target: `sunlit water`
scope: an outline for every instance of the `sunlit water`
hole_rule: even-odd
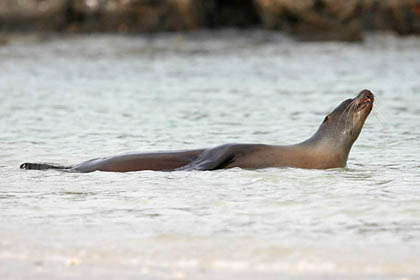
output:
[[[0,48],[0,278],[65,279],[127,278],[132,279],[271,279],[320,278],[360,278],[415,279],[420,273],[420,38],[399,38],[388,35],[367,35],[365,43],[300,43],[277,33],[224,31],[216,33],[170,34],[147,37],[129,37],[110,35],[59,37],[25,43],[13,43]],[[87,174],[19,170],[19,164],[26,161],[72,164],[96,157],[127,152],[208,147],[226,143],[292,144],[303,140],[315,131],[325,115],[343,100],[353,97],[366,87],[375,93],[383,120],[378,121],[372,112],[350,154],[348,168],[328,170],[277,169],[253,170],[234,169],[209,172],[136,172],[123,174],[98,172]]]

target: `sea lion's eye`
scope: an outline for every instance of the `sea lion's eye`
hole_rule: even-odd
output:
[[[326,116],[324,119],[324,122],[328,121],[329,117],[330,116]]]

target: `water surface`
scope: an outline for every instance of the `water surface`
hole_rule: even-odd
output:
[[[215,33],[169,34],[133,37],[110,35],[55,37],[45,40],[10,44],[0,48],[0,178],[0,278],[65,279],[101,279],[105,278],[148,279],[278,279],[279,275],[286,279],[337,279],[414,279],[420,276],[420,126],[420,38],[368,34],[364,43],[299,43],[284,35],[262,31],[243,32],[224,31]],[[327,170],[277,169],[249,170],[235,169],[210,172],[136,172],[123,174],[98,172],[86,174],[18,170],[19,164],[25,161],[53,162],[71,165],[95,157],[127,152],[208,147],[226,143],[293,144],[311,136],[327,113],[344,100],[353,97],[365,87],[374,92],[384,120],[380,123],[372,113],[350,154],[347,168]]]

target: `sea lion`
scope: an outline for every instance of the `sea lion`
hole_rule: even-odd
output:
[[[122,172],[146,170],[172,171],[177,170],[212,170],[238,167],[248,169],[254,169],[274,167],[287,167],[321,169],[345,167],[351,147],[359,135],[366,119],[373,107],[374,95],[368,90],[363,90],[353,99],[347,99],[325,117],[315,134],[307,140],[297,144],[285,146],[258,144],[227,144],[207,149],[203,149],[149,153],[137,153],[120,155],[89,160],[73,166],[61,166],[39,163],[24,163],[19,168],[40,170],[49,169],[57,169],[78,172],[107,171],[114,172]]]

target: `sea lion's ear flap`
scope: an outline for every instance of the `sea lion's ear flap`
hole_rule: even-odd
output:
[[[329,117],[329,115],[328,115],[324,118],[323,122],[324,122],[328,121]]]

